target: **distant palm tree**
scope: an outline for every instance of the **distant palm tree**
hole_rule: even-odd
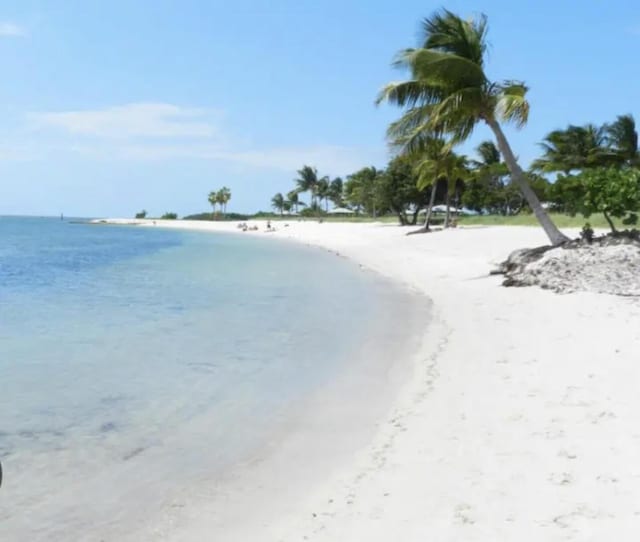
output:
[[[528,119],[529,105],[525,97],[528,88],[523,83],[515,81],[491,82],[485,74],[484,63],[486,50],[487,21],[486,16],[465,20],[447,10],[441,10],[423,21],[423,48],[405,50],[399,53],[396,65],[410,69],[411,80],[389,83],[380,93],[377,102],[387,101],[406,108],[404,115],[390,126],[389,133],[392,140],[401,142],[405,149],[418,149],[424,144],[424,140],[436,134],[448,134],[453,144],[465,141],[479,122],[485,122],[494,133],[499,148],[509,168],[512,178],[520,189],[553,245],[568,240],[553,223],[530,186],[501,128],[500,121],[511,122],[522,127]]]
[[[321,204],[324,199],[325,205],[325,211],[328,211],[328,204],[330,193],[330,182],[329,177],[325,176],[318,180],[317,189],[317,194],[320,204]]]
[[[286,201],[282,193],[277,193],[272,197],[271,202],[272,207],[282,215],[285,208],[285,205]]]
[[[311,192],[311,205],[315,207],[319,181],[317,171],[317,169],[310,166],[305,165],[302,169],[298,170],[298,177],[295,181],[299,192]]]
[[[480,143],[475,149],[480,160],[470,160],[470,166],[472,167],[471,178],[476,181],[487,181],[491,185],[502,184],[502,179],[510,174],[508,167],[502,160],[501,155],[499,150],[493,142],[488,140]]]
[[[331,181],[329,189],[329,198],[335,207],[343,207],[344,203],[344,187],[342,178],[337,177]]]
[[[632,115],[619,115],[614,123],[605,126],[606,138],[609,145],[620,163],[627,165],[636,166],[640,164],[640,158],[638,150],[638,136],[635,121]]]
[[[223,214],[226,214],[226,207],[231,198],[231,191],[228,187],[224,186],[217,193],[217,198],[222,210]]]
[[[480,158],[480,161],[472,160],[473,165],[480,167],[490,167],[498,164],[502,164],[500,152],[495,143],[489,140],[487,140],[480,143],[476,148],[476,152]]]
[[[299,200],[299,194],[298,190],[293,190],[289,192],[288,191],[287,198],[288,202],[290,203],[292,208],[296,214],[298,213],[298,209],[300,205],[305,205],[303,202]]]
[[[213,208],[213,210],[212,219],[215,214],[216,212],[216,205],[217,205],[219,201],[218,196],[218,192],[214,191],[211,191],[208,196],[208,200],[210,204],[211,204]]]
[[[424,230],[428,230],[438,184],[442,179],[446,184],[446,205],[445,228],[450,226],[450,196],[456,185],[458,180],[463,179],[468,175],[467,160],[465,156],[458,155],[452,151],[452,145],[439,138],[429,138],[424,140],[424,155],[416,164],[415,169],[418,176],[417,186],[421,190],[431,186],[430,200],[425,219]]]
[[[606,147],[606,129],[590,124],[583,126],[570,125],[564,130],[556,130],[549,133],[541,144],[543,151],[543,156],[533,161],[531,169],[544,172],[563,172],[568,175],[571,171],[610,164],[614,158],[613,153]]]

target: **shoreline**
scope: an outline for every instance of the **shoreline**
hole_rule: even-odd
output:
[[[634,384],[640,380],[636,359],[640,346],[640,306],[636,300],[586,293],[559,295],[535,288],[509,289],[500,287],[500,277],[488,277],[488,270],[512,250],[545,243],[544,234],[539,229],[512,227],[467,228],[407,237],[403,229],[391,225],[293,222],[270,235],[330,250],[399,283],[426,294],[434,303],[429,342],[415,373],[396,400],[391,417],[383,422],[373,440],[347,465],[336,466],[335,474],[311,490],[295,510],[253,526],[256,540],[428,540],[548,540],[617,538],[631,541],[640,528],[640,489],[635,465],[640,449],[637,419],[640,403]],[[199,540],[208,535],[206,517],[185,527],[176,540]],[[177,223],[157,226],[216,231],[234,231],[234,223]],[[243,520],[251,524],[250,512]]]

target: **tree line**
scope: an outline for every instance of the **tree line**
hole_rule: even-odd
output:
[[[429,210],[436,204],[444,204],[447,209],[463,207],[474,212],[501,215],[511,215],[531,211],[528,201],[512,178],[511,173],[496,144],[488,139],[476,146],[473,158],[459,154],[442,138],[433,137],[425,141],[420,153],[401,153],[389,162],[386,168],[365,167],[347,176],[345,182],[339,177],[330,182],[328,175],[320,178],[315,167],[305,166],[298,171],[294,189],[285,195],[278,193],[272,199],[272,206],[278,213],[297,212],[305,206],[304,214],[315,215],[326,211],[329,201],[336,207],[345,207],[373,217],[394,213],[403,225],[416,225],[420,210],[427,210],[425,225],[427,229],[431,218]],[[638,137],[633,115],[620,115],[614,122],[598,127],[590,124],[582,127],[572,126],[549,133],[540,144],[543,153],[523,176],[537,198],[553,210],[570,214],[580,213],[587,217],[600,211],[614,230],[612,217],[622,218],[624,223],[635,224],[640,197]],[[300,200],[300,195],[306,192],[311,194],[309,207]],[[444,219],[445,228],[450,225],[453,213],[446,211]],[[560,173],[553,183],[544,175]]]
[[[300,208],[299,193],[310,192],[310,205],[302,212],[317,213],[327,209],[328,202],[374,216],[394,212],[402,224],[416,224],[420,209],[427,209],[423,230],[428,232],[434,203],[443,202],[447,208],[464,206],[475,211],[500,214],[533,213],[554,245],[568,240],[558,229],[547,212],[548,207],[572,214],[580,213],[587,217],[596,212],[602,212],[613,230],[612,217],[622,218],[625,224],[635,224],[640,203],[640,160],[635,122],[631,115],[622,115],[610,124],[575,126],[549,133],[541,144],[542,156],[535,160],[527,172],[521,168],[502,128],[504,122],[523,128],[529,117],[528,87],[524,82],[512,79],[497,81],[490,79],[485,70],[488,25],[486,15],[465,19],[443,8],[422,21],[420,46],[403,50],[397,54],[395,65],[410,75],[405,80],[386,84],[375,102],[396,105],[402,110],[401,116],[388,127],[387,137],[396,155],[383,171],[368,166],[342,179],[319,177],[315,168],[306,166],[299,170],[294,189],[286,195],[279,193],[272,198],[272,206],[281,213]],[[454,152],[456,147],[467,140],[478,124],[485,124],[495,137],[478,145],[472,158]],[[554,183],[545,178],[547,174],[558,175]],[[447,211],[444,224],[449,225],[451,214]]]

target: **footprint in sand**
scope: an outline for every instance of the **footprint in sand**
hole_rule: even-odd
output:
[[[577,454],[573,452],[569,451],[563,449],[559,451],[557,455],[564,458],[572,460],[577,458]]]
[[[462,503],[457,505],[454,509],[454,521],[459,524],[463,524],[470,525],[475,523],[476,521],[473,515],[473,510],[470,504]]]
[[[548,481],[555,485],[570,485],[573,481],[573,476],[569,473],[563,472],[561,473],[553,473],[548,477]]]
[[[592,424],[597,424],[613,419],[617,418],[616,413],[609,411],[602,411],[602,412],[595,414],[590,415],[590,419]]]

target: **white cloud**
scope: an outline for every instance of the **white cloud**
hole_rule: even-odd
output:
[[[105,109],[55,112],[31,113],[30,118],[36,125],[54,127],[78,135],[118,139],[143,138],[212,138],[216,132],[214,125],[207,118],[207,110],[183,108],[175,105],[164,103],[134,103]]]
[[[68,137],[62,140],[57,136],[53,146],[60,152],[70,152],[107,160],[157,161],[181,159],[192,159],[225,162],[247,169],[267,169],[293,172],[305,164],[313,165],[334,175],[343,175],[354,171],[364,166],[384,163],[387,157],[384,147],[377,149],[321,144],[302,146],[258,147],[226,133],[220,123],[220,113],[206,109],[186,108],[166,103],[135,103],[95,110],[31,113],[29,117],[33,125],[41,129],[49,128],[66,133]]]
[[[0,21],[0,37],[23,37],[27,35],[26,30],[22,27],[14,23],[5,21]]]
[[[278,169],[288,171],[295,171],[305,164],[316,165],[320,170],[329,171],[334,175],[342,175],[351,173],[363,167],[384,162],[384,152],[376,152],[370,149],[328,145],[314,145],[316,146],[287,147],[247,150],[220,153],[219,158],[251,167],[260,168]]]
[[[333,175],[345,175],[365,166],[383,164],[387,158],[384,148],[378,150],[356,147],[325,145],[281,147],[267,147],[259,149],[239,149],[213,144],[166,144],[140,143],[114,147],[79,145],[66,149],[100,159],[118,159],[138,161],[165,161],[179,159],[191,159],[232,163],[247,169],[254,170],[266,169],[293,172],[305,164],[317,166],[321,170],[329,172]]]

